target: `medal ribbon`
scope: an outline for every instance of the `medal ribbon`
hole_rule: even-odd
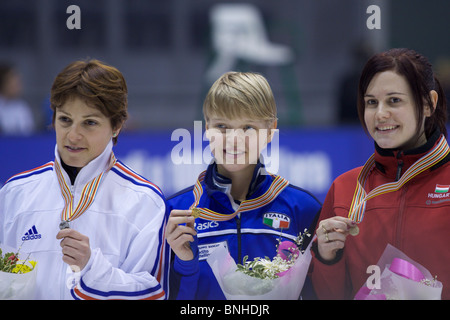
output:
[[[368,159],[358,176],[357,183],[348,216],[349,218],[358,223],[362,221],[365,211],[367,199],[368,200],[383,194],[399,190],[406,183],[419,174],[432,167],[446,157],[450,151],[448,144],[444,136],[442,136],[437,145],[428,153],[414,163],[403,175],[398,181],[384,184],[375,188],[367,194],[364,188],[364,186],[369,174],[375,165],[375,158],[374,154]]]
[[[262,195],[254,199],[242,201],[238,209],[232,214],[222,214],[211,210],[206,208],[198,208],[197,206],[203,193],[203,189],[201,183],[204,179],[206,171],[203,171],[199,176],[193,190],[194,195],[195,199],[194,203],[191,205],[190,210],[196,210],[198,217],[208,220],[215,221],[226,221],[231,219],[235,217],[238,213],[253,210],[264,206],[274,200],[289,184],[287,180],[279,176],[273,176],[275,177],[270,186],[268,190]]]
[[[101,173],[96,177],[84,186],[80,199],[74,211],[73,209],[74,205],[74,200],[73,196],[63,176],[61,168],[59,162],[55,159],[55,169],[63,198],[64,198],[65,205],[61,215],[61,219],[68,222],[72,221],[76,219],[82,215],[90,206],[93,202],[97,193],[102,180],[105,175],[112,167],[116,163],[116,159],[113,153],[111,153],[110,164],[107,170]]]

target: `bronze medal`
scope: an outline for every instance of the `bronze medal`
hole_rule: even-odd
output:
[[[359,234],[359,227],[357,226],[353,226],[355,227],[351,227],[349,230],[349,234],[353,236],[355,236]]]

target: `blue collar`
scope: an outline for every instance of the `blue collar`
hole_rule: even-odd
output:
[[[232,180],[218,173],[217,166],[216,162],[212,162],[207,168],[205,177],[204,182],[205,188],[208,196],[212,196],[214,192],[219,192],[227,194],[231,198],[231,194],[230,196]],[[264,184],[265,181],[270,182],[271,179],[266,179],[271,176],[268,175],[262,162],[258,161],[257,165],[255,167],[252,178],[247,195],[247,199],[261,192],[258,192]]]

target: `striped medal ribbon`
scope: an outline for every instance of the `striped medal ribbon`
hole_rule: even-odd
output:
[[[110,164],[107,170],[105,170],[84,186],[80,199],[74,210],[74,198],[63,176],[59,162],[55,159],[55,169],[63,198],[65,203],[65,205],[61,214],[61,222],[59,226],[61,230],[70,227],[69,222],[74,220],[81,216],[90,206],[93,202],[96,196],[99,187],[103,178],[116,162],[115,153],[111,153]]]
[[[203,171],[199,176],[193,190],[195,200],[193,204],[191,205],[190,210],[192,210],[192,215],[196,218],[200,217],[200,218],[213,221],[226,221],[235,217],[238,213],[253,210],[265,206],[276,198],[289,184],[287,180],[279,176],[274,176],[274,179],[266,192],[262,195],[254,199],[242,201],[237,210],[231,214],[222,214],[211,210],[207,208],[199,208],[197,206],[203,193],[203,189],[201,183],[204,179],[206,171]]]
[[[436,146],[428,153],[415,162],[403,175],[398,181],[387,183],[377,187],[367,194],[364,188],[365,183],[369,174],[375,166],[375,155],[373,154],[367,161],[358,176],[357,183],[354,194],[348,217],[358,223],[362,221],[364,216],[367,200],[383,194],[396,191],[413,178],[438,163],[448,155],[450,151],[448,144],[444,136],[442,136]]]

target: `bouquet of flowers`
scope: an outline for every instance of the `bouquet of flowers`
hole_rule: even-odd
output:
[[[308,245],[307,249],[302,252],[299,248],[302,246],[305,236],[310,237],[311,236],[305,228],[304,233],[299,235],[295,242],[287,241],[279,242],[277,249],[277,254],[272,260],[268,257],[261,258],[261,257],[256,258],[252,261],[248,261],[248,256],[244,257],[242,264],[236,264],[225,247],[221,246],[214,250],[207,260],[224,294],[228,300],[277,300],[298,299],[300,295],[307,273],[311,259],[310,247],[312,242]]]
[[[12,300],[33,299],[35,294],[36,274],[36,262],[29,259],[29,254],[26,259],[22,260],[20,258],[19,250],[13,250],[0,243],[0,300]],[[5,250],[6,254],[2,254]]]
[[[355,296],[354,300],[440,300],[443,286],[441,282],[437,280],[437,277],[433,277],[429,271],[425,268],[405,255],[403,252],[388,244],[384,252],[375,267],[383,271],[378,279],[372,279],[376,281],[367,280],[366,285],[362,286]]]

